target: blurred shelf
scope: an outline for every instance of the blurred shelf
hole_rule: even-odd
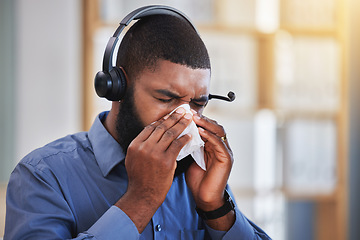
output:
[[[322,28],[315,28],[303,27],[299,27],[288,25],[281,25],[279,29],[280,30],[286,31],[295,36],[302,35],[314,37],[336,37],[338,32],[336,27]]]
[[[336,192],[334,192],[326,194],[321,194],[297,193],[291,192],[287,190],[283,190],[285,196],[288,200],[305,201],[324,202],[336,202],[337,196]]]

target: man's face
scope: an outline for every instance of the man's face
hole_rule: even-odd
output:
[[[158,120],[162,117],[169,113],[178,106],[188,102],[191,108],[200,113],[202,113],[204,107],[208,100],[210,79],[210,69],[193,69],[183,65],[164,60],[159,60],[155,70],[144,70],[134,84],[134,101],[136,110],[144,126]]]
[[[130,143],[141,131],[144,127],[159,119],[169,113],[178,106],[188,102],[190,107],[201,114],[208,100],[210,79],[210,69],[193,69],[183,65],[164,60],[159,60],[155,70],[146,69],[140,75],[130,86],[122,104],[121,103],[117,124],[117,129],[118,137],[121,145],[125,151]]]

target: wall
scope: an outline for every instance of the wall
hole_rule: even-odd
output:
[[[14,104],[15,97],[14,94],[14,83],[15,77],[14,68],[15,70],[13,53],[14,47],[14,38],[15,40],[14,31],[14,15],[12,14],[14,11],[14,2],[10,1],[0,1],[0,33],[5,33],[0,35],[0,87],[0,110],[1,114],[0,123],[0,161],[1,165],[0,170],[0,182],[8,180],[9,170],[14,166],[14,126],[13,119],[15,115]]]
[[[3,235],[5,214],[5,195],[6,183],[12,169],[21,158],[32,150],[42,146],[50,141],[81,129],[82,105],[82,91],[81,87],[82,79],[81,49],[82,31],[81,0],[31,0],[0,0],[0,73],[0,98],[0,109],[1,113],[0,134],[0,192],[0,240]]]
[[[16,43],[17,80],[16,87],[17,98],[16,105],[16,160],[20,159],[30,151],[66,134],[79,131],[81,122],[81,75],[81,19],[81,0],[63,0],[49,1],[45,0],[18,0],[16,8],[17,23],[16,32]]]

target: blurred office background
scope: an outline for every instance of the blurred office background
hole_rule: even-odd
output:
[[[360,2],[356,0],[167,0],[159,1],[135,0],[0,0],[0,74],[0,239],[3,234],[5,214],[5,194],[7,181],[12,170],[18,161],[30,151],[64,135],[89,129],[95,116],[101,111],[109,109],[110,103],[96,97],[93,88],[93,77],[101,68],[103,51],[108,40],[116,28],[119,21],[128,13],[138,7],[151,4],[165,4],[180,9],[193,20],[209,50],[212,63],[212,78],[211,93],[216,94],[225,94],[232,89],[237,95],[236,102],[229,103],[213,100],[207,107],[206,114],[225,126],[235,157],[235,162],[229,181],[240,209],[267,232],[273,239],[284,240],[326,240],[360,239],[360,211],[358,202],[360,194],[360,178],[357,172],[360,168],[360,109],[358,105],[360,85]]]

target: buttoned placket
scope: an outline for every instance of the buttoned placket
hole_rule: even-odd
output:
[[[165,239],[166,234],[165,233],[166,228],[164,223],[163,218],[162,206],[160,206],[152,218],[152,223],[154,236],[154,240],[161,240]]]

